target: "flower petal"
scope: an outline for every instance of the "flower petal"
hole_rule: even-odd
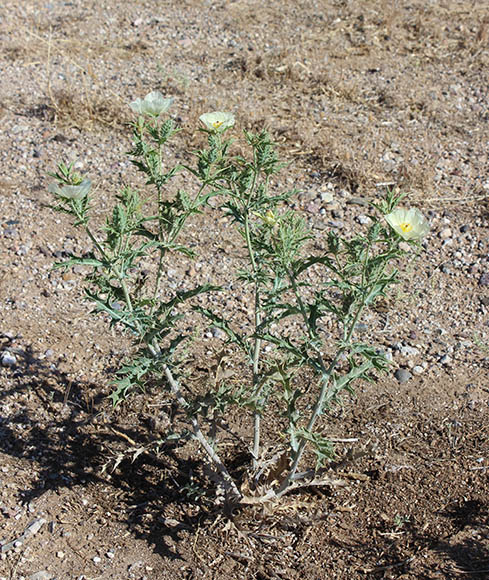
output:
[[[162,94],[158,91],[152,91],[145,96],[144,99],[139,98],[129,104],[130,108],[135,112],[141,115],[147,115],[157,117],[168,110],[173,101],[173,98],[164,98]]]
[[[88,179],[84,179],[80,184],[76,185],[64,185],[60,186],[59,184],[53,183],[48,186],[48,191],[63,198],[68,199],[81,200],[87,196],[90,190],[91,186],[91,181]]]
[[[139,114],[143,114],[142,111],[142,100],[141,98],[137,98],[137,99],[129,104],[130,108],[135,112]]]
[[[405,209],[403,208],[399,208],[384,217],[387,222],[395,232],[401,236],[405,240],[415,240],[420,239],[428,233],[429,229],[429,225],[426,219],[420,211],[416,208]]]
[[[207,129],[211,131],[217,133],[221,133],[235,125],[235,118],[233,114],[229,112],[223,112],[217,111],[213,112],[206,113],[200,116],[200,119]]]

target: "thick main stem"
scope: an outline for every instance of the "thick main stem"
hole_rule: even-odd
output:
[[[224,464],[215,450],[210,444],[202,432],[198,421],[195,416],[190,416],[190,422],[195,436],[198,441],[221,476],[223,487],[228,499],[236,501],[241,499],[242,495],[236,485]],[[164,365],[163,369],[171,390],[181,407],[185,409],[188,405],[180,390],[178,383],[174,378],[168,366]]]
[[[260,449],[261,427],[261,412],[255,409],[253,417],[253,446],[252,451],[253,461],[253,468],[257,469]],[[255,396],[258,395],[259,385],[259,362],[261,346],[261,338],[255,337],[253,348],[253,365],[252,369],[253,377],[253,392]],[[248,213],[246,213],[244,226],[245,230],[245,237],[249,256],[254,274],[257,275],[257,266],[251,239],[250,227]],[[255,280],[255,303],[254,307],[255,313],[255,331],[258,329],[262,321],[261,314],[260,295],[257,281]]]
[[[260,449],[261,423],[261,412],[255,409],[254,416],[253,447],[253,466],[255,470],[257,468]],[[257,395],[259,387],[259,360],[261,345],[261,339],[257,338],[255,340],[253,358],[253,386],[254,394]],[[255,330],[260,326],[261,322],[260,303],[258,289],[255,292]]]

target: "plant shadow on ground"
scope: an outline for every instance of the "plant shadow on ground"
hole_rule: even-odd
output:
[[[126,453],[127,443],[124,438],[137,444],[139,449],[144,449],[149,442],[144,430],[118,428],[113,430],[109,416],[110,405],[103,393],[87,399],[86,391],[100,390],[97,386],[70,380],[67,375],[45,361],[35,357],[29,347],[20,353],[16,352],[17,364],[12,369],[12,388],[0,391],[1,400],[21,394],[37,399],[36,405],[24,405],[8,419],[0,420],[0,439],[3,452],[15,458],[26,460],[31,463],[35,474],[30,483],[25,482],[19,498],[24,505],[34,501],[50,490],[59,491],[63,489],[86,488],[99,484],[112,487],[113,493],[103,493],[106,505],[116,494],[117,507],[113,504],[109,509],[128,516],[124,520],[135,537],[146,539],[163,558],[178,559],[181,555],[167,544],[164,537],[170,537],[177,546],[181,530],[193,531],[215,517],[211,504],[199,503],[199,510],[191,508],[200,501],[184,494],[192,475],[196,489],[203,489],[207,484],[197,476],[202,470],[201,461],[177,456],[172,445],[166,445],[158,456],[151,453]],[[162,513],[169,504],[185,505],[185,521],[165,518]],[[117,469],[107,467],[118,454]],[[191,511],[196,512],[195,516],[187,515]]]
[[[487,578],[489,574],[489,549],[481,543],[481,537],[489,537],[488,523],[489,519],[486,506],[479,501],[468,501],[461,504],[448,507],[442,514],[447,518],[462,532],[468,530],[467,536],[455,542],[440,541],[436,544],[435,549],[449,558],[456,564],[456,572],[463,574],[468,574],[473,578]]]
[[[201,460],[180,456],[173,445],[167,445],[158,456],[149,452],[135,453],[138,449],[146,448],[152,440],[142,425],[123,426],[111,417],[111,407],[97,385],[73,381],[48,361],[37,359],[27,347],[20,353],[16,352],[17,365],[10,370],[12,387],[0,392],[3,401],[22,395],[29,398],[29,404],[20,406],[10,419],[0,421],[0,439],[5,453],[31,463],[35,474],[29,482],[25,483],[19,499],[26,504],[36,500],[49,490],[87,489],[105,509],[118,514],[118,521],[126,525],[134,537],[146,541],[161,558],[184,561],[183,544],[188,535],[197,537],[199,528],[205,527],[210,535],[215,535],[212,524],[226,513],[202,491],[209,487],[209,481]],[[355,560],[363,562],[378,562],[378,566],[363,569],[374,577],[384,577],[385,573],[400,575],[415,571],[417,578],[433,578],[420,555],[437,552],[445,563],[446,578],[456,578],[463,573],[475,578],[486,577],[489,560],[486,505],[476,500],[458,500],[437,514],[437,522],[449,532],[439,534],[431,527],[424,531],[420,522],[405,522],[393,532],[391,524],[381,523],[375,538],[357,535],[354,524],[351,537],[344,541],[329,537],[326,541],[333,550],[355,552]],[[256,509],[246,509],[239,513],[238,535],[249,545],[257,544],[254,559],[257,569],[266,570],[279,562],[282,552],[279,542],[274,546],[261,541],[260,537],[274,532],[290,536],[293,548],[300,550],[303,543],[310,544],[309,529],[318,526],[318,541],[325,543],[324,533],[336,529],[337,516],[329,490],[308,494],[312,512],[315,501],[324,508],[328,503],[334,510],[319,517],[300,514],[296,509],[262,512]],[[364,499],[369,510],[375,509],[375,497],[366,487]],[[302,500],[295,491],[289,499],[291,507]],[[235,456],[233,467],[238,470],[242,467],[243,457]],[[195,494],[192,498],[188,492],[191,478]]]
[[[405,535],[406,539],[401,546],[394,541],[385,541],[382,547],[385,552],[385,564],[364,571],[380,578],[387,572],[398,573],[403,579],[406,573],[415,573],[417,578],[428,580],[434,577],[430,559],[426,563],[422,560],[429,552],[439,554],[444,563],[443,569],[444,577],[453,579],[468,576],[472,578],[487,578],[489,573],[489,550],[487,541],[489,538],[487,506],[475,499],[464,502],[457,502],[441,512],[442,522],[451,531],[440,536],[434,533],[420,531],[419,527],[410,522],[399,525],[399,532]],[[410,546],[413,555],[406,559],[406,546]],[[370,550],[368,545],[360,546],[367,555]],[[381,535],[389,537],[389,533]]]

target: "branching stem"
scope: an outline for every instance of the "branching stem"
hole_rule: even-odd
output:
[[[233,479],[218,454],[209,442],[203,433],[196,415],[189,416],[189,418],[195,437],[198,441],[204,450],[220,476],[224,490],[229,501],[239,501],[242,497],[242,495]],[[163,370],[171,391],[182,409],[186,409],[190,406],[182,393],[178,382],[173,375],[168,365],[164,364]],[[153,356],[157,358],[162,354],[156,342],[147,346]]]
[[[124,279],[123,275],[108,256],[103,247],[98,241],[90,229],[84,218],[74,206],[73,207],[78,218],[82,223],[88,236],[105,261],[110,267],[110,268],[121,285],[125,300],[129,311],[133,312],[132,302],[129,291]]]
[[[362,263],[362,284],[363,290],[361,299],[354,315],[350,320],[349,324],[345,325],[342,345],[337,352],[331,363],[326,367],[321,353],[318,353],[317,360],[321,370],[321,389],[317,400],[312,411],[306,430],[310,432],[313,428],[325,405],[335,395],[335,390],[330,388],[330,380],[335,368],[343,354],[348,350],[354,330],[366,305],[366,301],[368,296],[368,289],[365,276],[371,244],[370,242],[366,249],[364,261]],[[300,442],[297,450],[293,453],[291,466],[286,477],[282,482],[277,492],[277,497],[283,495],[294,480],[297,469],[307,444],[307,440],[303,438]],[[299,292],[294,274],[288,271],[288,276],[297,301],[299,306],[300,311],[310,337],[314,338],[305,307]],[[373,281],[369,286],[375,285],[383,274],[385,270],[385,266],[379,272]]]

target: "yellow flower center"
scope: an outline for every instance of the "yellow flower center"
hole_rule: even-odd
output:
[[[265,223],[270,226],[276,225],[277,221],[272,210],[267,210],[264,217],[262,218]]]
[[[399,227],[405,233],[410,232],[413,228],[412,224],[407,222],[403,222],[405,223],[401,223]]]
[[[213,127],[217,129],[218,128],[223,124],[223,121],[216,121],[212,123]]]

